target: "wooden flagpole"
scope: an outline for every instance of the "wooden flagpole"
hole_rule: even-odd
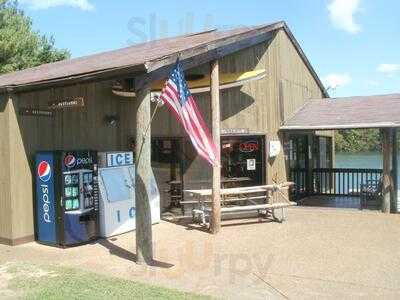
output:
[[[212,130],[213,140],[217,148],[218,153],[218,157],[220,157],[220,112],[219,89],[219,65],[218,60],[212,61],[210,66],[211,70],[210,77],[211,109],[212,117]],[[214,167],[213,165],[212,190],[212,212],[210,222],[210,230],[212,234],[216,234],[219,232],[221,225],[221,209],[220,196],[221,176],[221,172],[220,159],[217,163]]]

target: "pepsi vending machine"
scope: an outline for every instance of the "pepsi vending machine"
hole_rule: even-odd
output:
[[[70,246],[84,243],[92,240],[98,238],[98,191],[97,168],[97,152],[93,151],[44,151],[36,153],[36,222],[37,240],[42,243],[63,246]]]

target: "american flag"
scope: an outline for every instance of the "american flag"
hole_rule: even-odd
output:
[[[201,157],[202,157],[212,165],[216,164],[218,160],[218,152],[207,127],[197,106],[195,99],[191,94],[184,76],[181,64],[178,60],[177,62],[164,86],[160,96],[161,100],[165,102],[170,109],[174,114],[176,118],[182,125],[189,136],[193,145]]]

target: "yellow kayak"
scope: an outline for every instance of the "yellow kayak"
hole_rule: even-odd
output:
[[[221,73],[219,77],[220,77],[220,90],[241,86],[245,83],[261,79],[265,77],[266,73],[265,69],[260,69],[262,70],[257,70],[238,73]],[[204,93],[210,91],[210,75],[208,74],[205,75],[201,74],[188,74],[186,78],[189,88],[192,94]],[[114,94],[124,97],[136,97],[135,92],[123,90],[122,85],[118,84],[113,86],[112,90]],[[152,85],[152,92],[161,92],[162,89],[165,83],[165,80],[155,81]]]

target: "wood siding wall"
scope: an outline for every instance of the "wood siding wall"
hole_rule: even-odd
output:
[[[2,165],[0,169],[0,242],[6,243],[7,241],[12,239],[12,222],[11,215],[12,207],[11,209],[10,184],[10,161],[9,157],[10,153],[9,144],[9,102],[7,96],[0,96],[0,158]]]
[[[0,112],[0,137],[7,136],[7,125],[12,134],[9,139],[10,150],[5,142],[0,147],[0,158],[11,157],[10,185],[7,178],[7,169],[0,171],[0,237],[7,237],[18,238],[33,235],[33,183],[32,174],[34,153],[39,150],[73,149],[118,150],[128,150],[128,140],[135,136],[135,101],[114,96],[111,92],[111,82],[98,82],[20,94],[9,103],[9,107]],[[232,88],[221,93],[221,128],[248,128],[250,133],[265,135],[269,139],[279,139],[278,129],[282,121],[302,105],[305,98],[312,97],[321,97],[321,91],[284,31],[280,30],[272,40],[241,51],[223,58],[220,62],[220,72],[239,72],[258,69],[265,69],[268,75],[263,79],[245,84],[239,88]],[[200,187],[209,187],[211,182],[211,168],[197,156],[189,142],[184,145],[186,158],[184,170],[185,188]],[[21,116],[17,113],[21,107],[46,108],[49,101],[62,100],[72,96],[83,96],[85,100],[85,108],[57,111],[53,118]],[[182,128],[164,106],[160,108],[152,125],[152,136],[167,136],[174,137],[185,136]],[[286,171],[283,153],[273,160],[268,161],[266,172],[269,183],[275,175],[278,180],[286,180]],[[204,115],[206,121],[210,126],[210,98],[208,94],[196,95],[200,109]],[[107,115],[116,115],[119,119],[116,126],[107,126],[103,119]],[[209,65],[204,65],[190,71],[209,73]],[[12,220],[7,219],[11,214],[9,204],[11,197],[13,201],[13,209]]]
[[[312,75],[307,66],[297,51],[293,44],[284,31],[280,30],[277,34],[275,40],[279,55],[277,61],[279,70],[277,74],[279,95],[279,104],[279,118],[275,118],[271,125],[270,130],[271,138],[277,138],[279,126],[288,118],[294,114],[309,98],[323,98],[323,93],[315,79]],[[269,175],[275,177],[279,181],[287,180],[288,176],[284,154],[282,151],[279,156],[270,164],[271,168],[268,169]],[[280,135],[281,142],[286,138]]]
[[[34,186],[34,156],[37,151],[42,150],[95,149],[99,151],[110,150],[126,150],[128,146],[128,137],[132,136],[134,125],[134,101],[123,101],[111,93],[110,82],[77,85],[63,88],[39,91],[21,94],[13,97],[8,103],[4,112],[0,114],[0,123],[4,122],[7,126],[1,126],[1,134],[3,138],[3,131],[9,131],[8,143],[2,143],[0,150],[0,157],[7,154],[10,159],[3,159],[4,162],[9,161],[11,166],[7,174],[5,169],[0,172],[1,197],[6,197],[10,195],[12,207],[9,206],[10,201],[1,199],[0,207],[6,206],[0,213],[6,213],[0,219],[0,236],[12,240],[33,236],[33,208]],[[55,111],[54,118],[44,117],[20,116],[19,110],[26,107],[46,109],[50,101],[62,100],[72,96],[83,96],[85,100],[85,108]],[[120,121],[117,126],[107,126],[104,120],[105,115],[119,115]],[[12,225],[12,230],[8,227]]]

